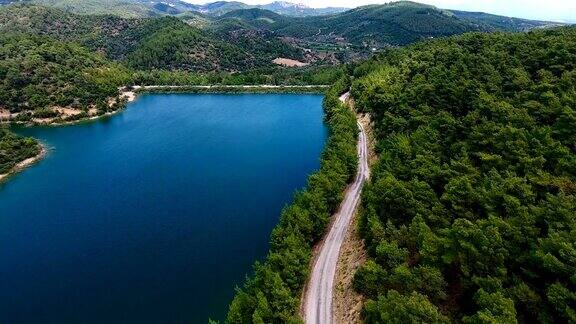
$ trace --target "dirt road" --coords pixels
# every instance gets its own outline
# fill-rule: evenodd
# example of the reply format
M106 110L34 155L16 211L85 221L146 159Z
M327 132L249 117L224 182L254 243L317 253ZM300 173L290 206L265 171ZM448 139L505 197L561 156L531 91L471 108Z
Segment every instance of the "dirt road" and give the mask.
M334 217L331 227L323 242L316 260L314 264L304 297L303 317L307 324L327 324L333 322L332 315L332 308L334 280L341 246L344 240L359 201L362 188L369 175L367 144L367 140L366 133L362 125L358 122L358 126L360 130L358 142L358 152L359 162L357 174L355 180L348 188L339 210ZM347 102L350 94L346 93L339 98L343 102Z

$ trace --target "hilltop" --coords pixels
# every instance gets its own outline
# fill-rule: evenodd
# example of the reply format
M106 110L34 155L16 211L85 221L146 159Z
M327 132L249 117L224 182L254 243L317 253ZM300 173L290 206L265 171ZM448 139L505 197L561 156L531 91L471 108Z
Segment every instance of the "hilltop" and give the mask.
M546 22L504 17L482 13L472 13L451 11L413 2L404 1L380 5L363 6L336 14L311 17L293 17L282 15L263 9L244 9L232 11L217 18L211 25L216 28L226 25L234 24L243 28L272 30L279 36L305 48L328 51L349 53L368 52L392 46L401 46L421 40L465 33L475 31L506 31L517 32L553 25Z

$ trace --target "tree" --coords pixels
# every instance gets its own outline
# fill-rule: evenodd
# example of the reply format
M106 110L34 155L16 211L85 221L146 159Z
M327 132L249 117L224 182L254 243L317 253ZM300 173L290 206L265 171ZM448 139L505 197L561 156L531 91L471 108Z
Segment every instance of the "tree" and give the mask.
M396 323L400 324L411 323L449 323L448 319L443 315L439 311L425 296L414 292L409 295L402 295L392 289L385 295L379 297L376 301L370 300L366 302L364 313L366 323Z

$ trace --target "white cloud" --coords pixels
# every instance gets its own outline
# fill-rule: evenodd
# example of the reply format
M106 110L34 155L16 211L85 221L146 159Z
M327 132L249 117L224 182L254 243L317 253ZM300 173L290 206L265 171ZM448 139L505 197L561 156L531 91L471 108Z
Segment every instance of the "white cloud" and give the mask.
M532 19L555 20L562 20L576 21L576 0L469 0L419 0L419 2L431 4L441 8L474 11L480 11L502 15L519 17ZM325 7L329 6L354 7L369 4L391 2L386 0L316 0L291 0L294 2L300 2L312 7ZM242 2L253 4L264 4L274 0L245 0ZM205 3L212 1L200 0L185 0L194 3Z

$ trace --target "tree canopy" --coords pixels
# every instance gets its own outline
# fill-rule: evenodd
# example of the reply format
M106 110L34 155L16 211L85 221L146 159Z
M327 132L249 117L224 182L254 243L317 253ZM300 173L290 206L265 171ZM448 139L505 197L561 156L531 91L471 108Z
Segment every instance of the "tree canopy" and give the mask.
M0 36L0 105L14 112L25 110L41 109L53 106L70 106L80 109L85 108L89 105L107 105L108 97L114 97L118 95L118 87L125 84L129 76L126 70L117 64L111 63L101 56L72 43L55 41L46 37L21 34L5 34Z
M367 322L430 322L503 323L528 322L557 323L576 322L576 28L562 28L518 34L470 34L448 39L432 41L388 52L358 67L352 90L358 109L373 114L379 159L362 197L361 231L371 258L355 275L355 287L368 298L364 313Z

